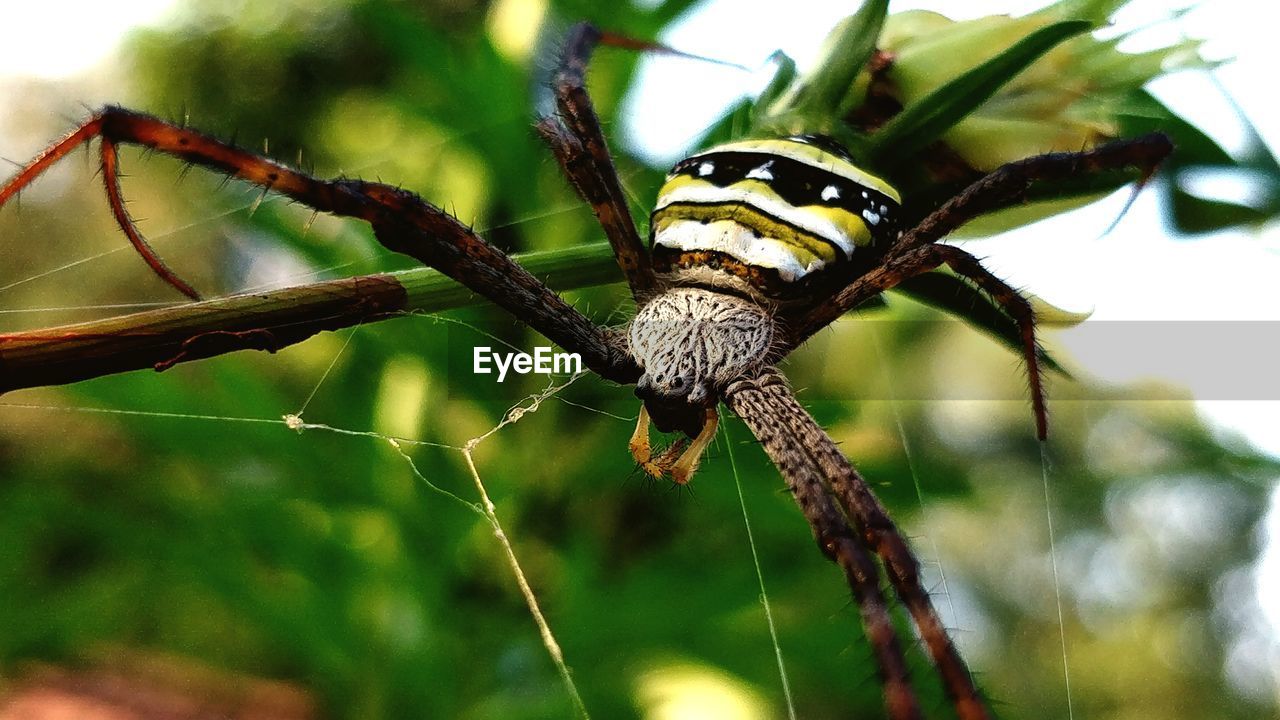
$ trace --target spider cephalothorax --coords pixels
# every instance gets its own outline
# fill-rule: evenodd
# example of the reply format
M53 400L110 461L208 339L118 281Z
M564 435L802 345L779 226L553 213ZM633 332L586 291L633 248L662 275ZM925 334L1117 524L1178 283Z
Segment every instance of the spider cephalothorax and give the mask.
M630 354L642 371L635 392L644 402L631 443L631 452L643 469L653 476L669 476L679 484L687 483L717 427L716 407L726 385L761 365L772 347L775 329L770 309L756 300L713 289L693 286L668 289L644 304L628 327L627 336ZM695 439L686 450L680 440L656 458L648 446L648 427L650 416L661 432L680 431Z
M764 366L773 347L782 310L817 300L843 278L846 282L855 260L865 262L895 239L901 200L897 191L883 180L857 167L834 139L806 136L744 141L717 146L676 163L659 192L651 220L650 242L657 278L665 290L644 302L628 329L629 351L643 372L635 390L646 406L631 446L638 462L651 474L669 474L677 483L686 483L715 428L714 408L728 384ZM660 431L681 430L695 441L686 451L681 443L654 459L643 437L649 417Z
M659 406L682 402L692 407L705 407L716 403L721 390L730 382L756 366L767 356L774 335L773 318L767 307L750 299L713 289L690 286L673 288L652 299L642 307L628 328L629 349L643 372L638 381L636 392L638 396ZM665 423L652 406L651 410L662 431L688 428Z

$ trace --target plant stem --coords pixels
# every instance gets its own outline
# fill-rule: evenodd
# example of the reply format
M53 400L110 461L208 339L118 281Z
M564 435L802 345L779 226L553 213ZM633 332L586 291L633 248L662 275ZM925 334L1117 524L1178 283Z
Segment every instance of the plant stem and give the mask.
M62 384L144 368L162 371L176 364L246 349L274 352L323 331L330 331L414 312L434 312L485 302L482 298L433 269L417 268L405 271L333 280L263 292L237 295L100 320L16 333L0 334L0 393L21 388ZM572 248L520 254L514 258L556 291L618 282L620 273L607 243L595 243Z

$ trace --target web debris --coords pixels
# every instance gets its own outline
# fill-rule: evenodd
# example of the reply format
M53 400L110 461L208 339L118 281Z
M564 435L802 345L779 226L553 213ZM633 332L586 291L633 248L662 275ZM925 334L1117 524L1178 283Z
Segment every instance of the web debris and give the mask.
M281 421L288 428L298 432L308 429L379 438L387 442L407 463L413 475L429 489L448 498L480 516L490 525L493 535L503 549L505 558L539 632L540 638L560 676L577 714L584 719L590 716L556 638L516 555L510 540L496 513L496 507L490 497L474 462L473 452L478 445L505 427L538 410L545 401L555 396L584 375L585 371L574 374L562 383L550 385L540 393L533 394L511 407L493 428L459 446L389 437L374 432L345 430L321 424L306 423L300 415L314 397L355 334L357 327L348 336L344 344L310 393L298 413L285 414ZM427 445L459 451L464 457L469 473L480 499L479 503L469 501L431 482L420 470L403 448L404 444ZM497 338L456 319L429 315L434 320L460 324L502 342Z
M378 432L354 430L303 420L305 412L350 345L362 325L356 325L347 335L342 345L296 411L276 419L86 407L76 407L0 402L0 407L136 416L218 422L280 425L297 433L313 430L348 436L373 438L387 442L407 463L413 475L431 490L460 504L485 519L502 547L507 561L537 626L543 643L559 671L577 713L586 719L589 715L561 651L503 527L474 462L473 452L478 445L505 427L538 410L542 404L582 376L582 371L529 397L509 409L495 427L459 446L390 436ZM419 469L405 450L405 446L426 446L458 451L462 454L480 498L479 502L469 501L431 482ZM195 221L148 235L153 244L162 243L186 230L246 212L251 217L262 204L276 199L266 187L251 202L239 204ZM129 245L122 243L116 247L68 262L0 285L0 294L59 274L97 260L131 250ZM375 253L325 268L314 269L252 288L243 288L238 292L248 292L324 274L353 265L379 253ZM494 227L499 228L582 210L584 204L574 202L523 216ZM104 309L134 309L175 304L146 302L104 304L71 308L77 310ZM4 309L0 313L27 313L60 311L68 308L28 308L19 310ZM433 320L467 325L451 318L435 316ZM500 339L471 327L498 342L510 346ZM458 137L482 132L485 128L477 128ZM362 169L382 164L376 161ZM441 145L458 138L446 138ZM308 230L315 216L306 222Z

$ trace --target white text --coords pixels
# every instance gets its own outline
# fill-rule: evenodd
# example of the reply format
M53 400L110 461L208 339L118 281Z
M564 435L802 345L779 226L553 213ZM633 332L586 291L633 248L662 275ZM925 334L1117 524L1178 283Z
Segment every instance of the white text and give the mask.
M582 364L580 355L576 353L554 353L550 347L536 347L532 355L520 352L514 353L505 353L493 352L489 346L474 347L473 364L474 374L492 374L496 367L499 383L503 382L508 372L512 371L518 374L575 374L581 372Z

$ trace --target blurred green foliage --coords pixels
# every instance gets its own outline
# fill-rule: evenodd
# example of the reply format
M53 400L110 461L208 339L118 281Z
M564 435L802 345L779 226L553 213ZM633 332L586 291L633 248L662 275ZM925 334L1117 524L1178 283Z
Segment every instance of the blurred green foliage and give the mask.
M566 718L572 708L487 525L471 511L426 487L385 439L283 427L280 416L301 411L306 421L457 447L496 426L510 406L546 385L535 375L498 384L467 371L474 345L529 347L540 339L496 310L479 307L447 314L454 323L413 316L317 338L275 356L253 353L8 396L0 407L0 673L12 679L33 659L77 664L113 647L180 653L219 668L294 681L312 691L329 717ZM874 665L838 572L819 553L777 474L734 419L687 491L640 478L625 450L637 404L628 391L587 376L477 447L476 461L594 717L659 716L660 697L734 697L763 718L783 714L781 690L724 441L731 438L798 711L802 718L878 717L884 712ZM459 214L509 251L563 247L600 239L589 210L578 204L531 130L533 95L547 59L502 52L488 2L190 2L179 24L135 35L115 89L121 100L255 147L266 137L272 154L317 170L400 182ZM1214 440L1174 389L1146 388L1147 403L1061 379L1052 386L1053 430L1048 449L1076 712L1085 717L1255 718L1276 710L1233 689L1223 667L1250 599L1236 592L1259 548L1256 528L1278 467L1247 448ZM944 613L959 611L957 636L1003 718L1066 716L1038 447L1024 400L965 402L894 400L941 397L962 372L1009 399L1025 393L1005 351L954 323L846 322L797 353L787 368L803 398L878 489L927 562ZM126 191L164 255L203 289L233 290L286 276L339 275L405 266L355 224L321 218L307 231L309 212L271 199L249 219L254 192L195 172L177 186L177 162L129 152ZM68 160L67 176L32 190L22 213L0 213L8 283L121 244L86 165ZM5 307L39 308L170 299L137 258L118 253L8 292ZM647 39L690 3L600 5L563 0L549 10L559 28L581 17ZM443 446L405 445L429 482L469 500L476 497L460 451ZM604 49L592 69L591 90L607 123L635 67L633 55ZM599 321L621 322L629 309L625 291L615 286L572 294ZM619 146L623 176L639 209L661 173L631 160ZM945 700L920 650L910 652L928 709L946 717ZM84 314L53 310L13 317L13 326L49 326ZM937 319L923 307L896 302L893 319ZM50 116L48 138L66 124Z

